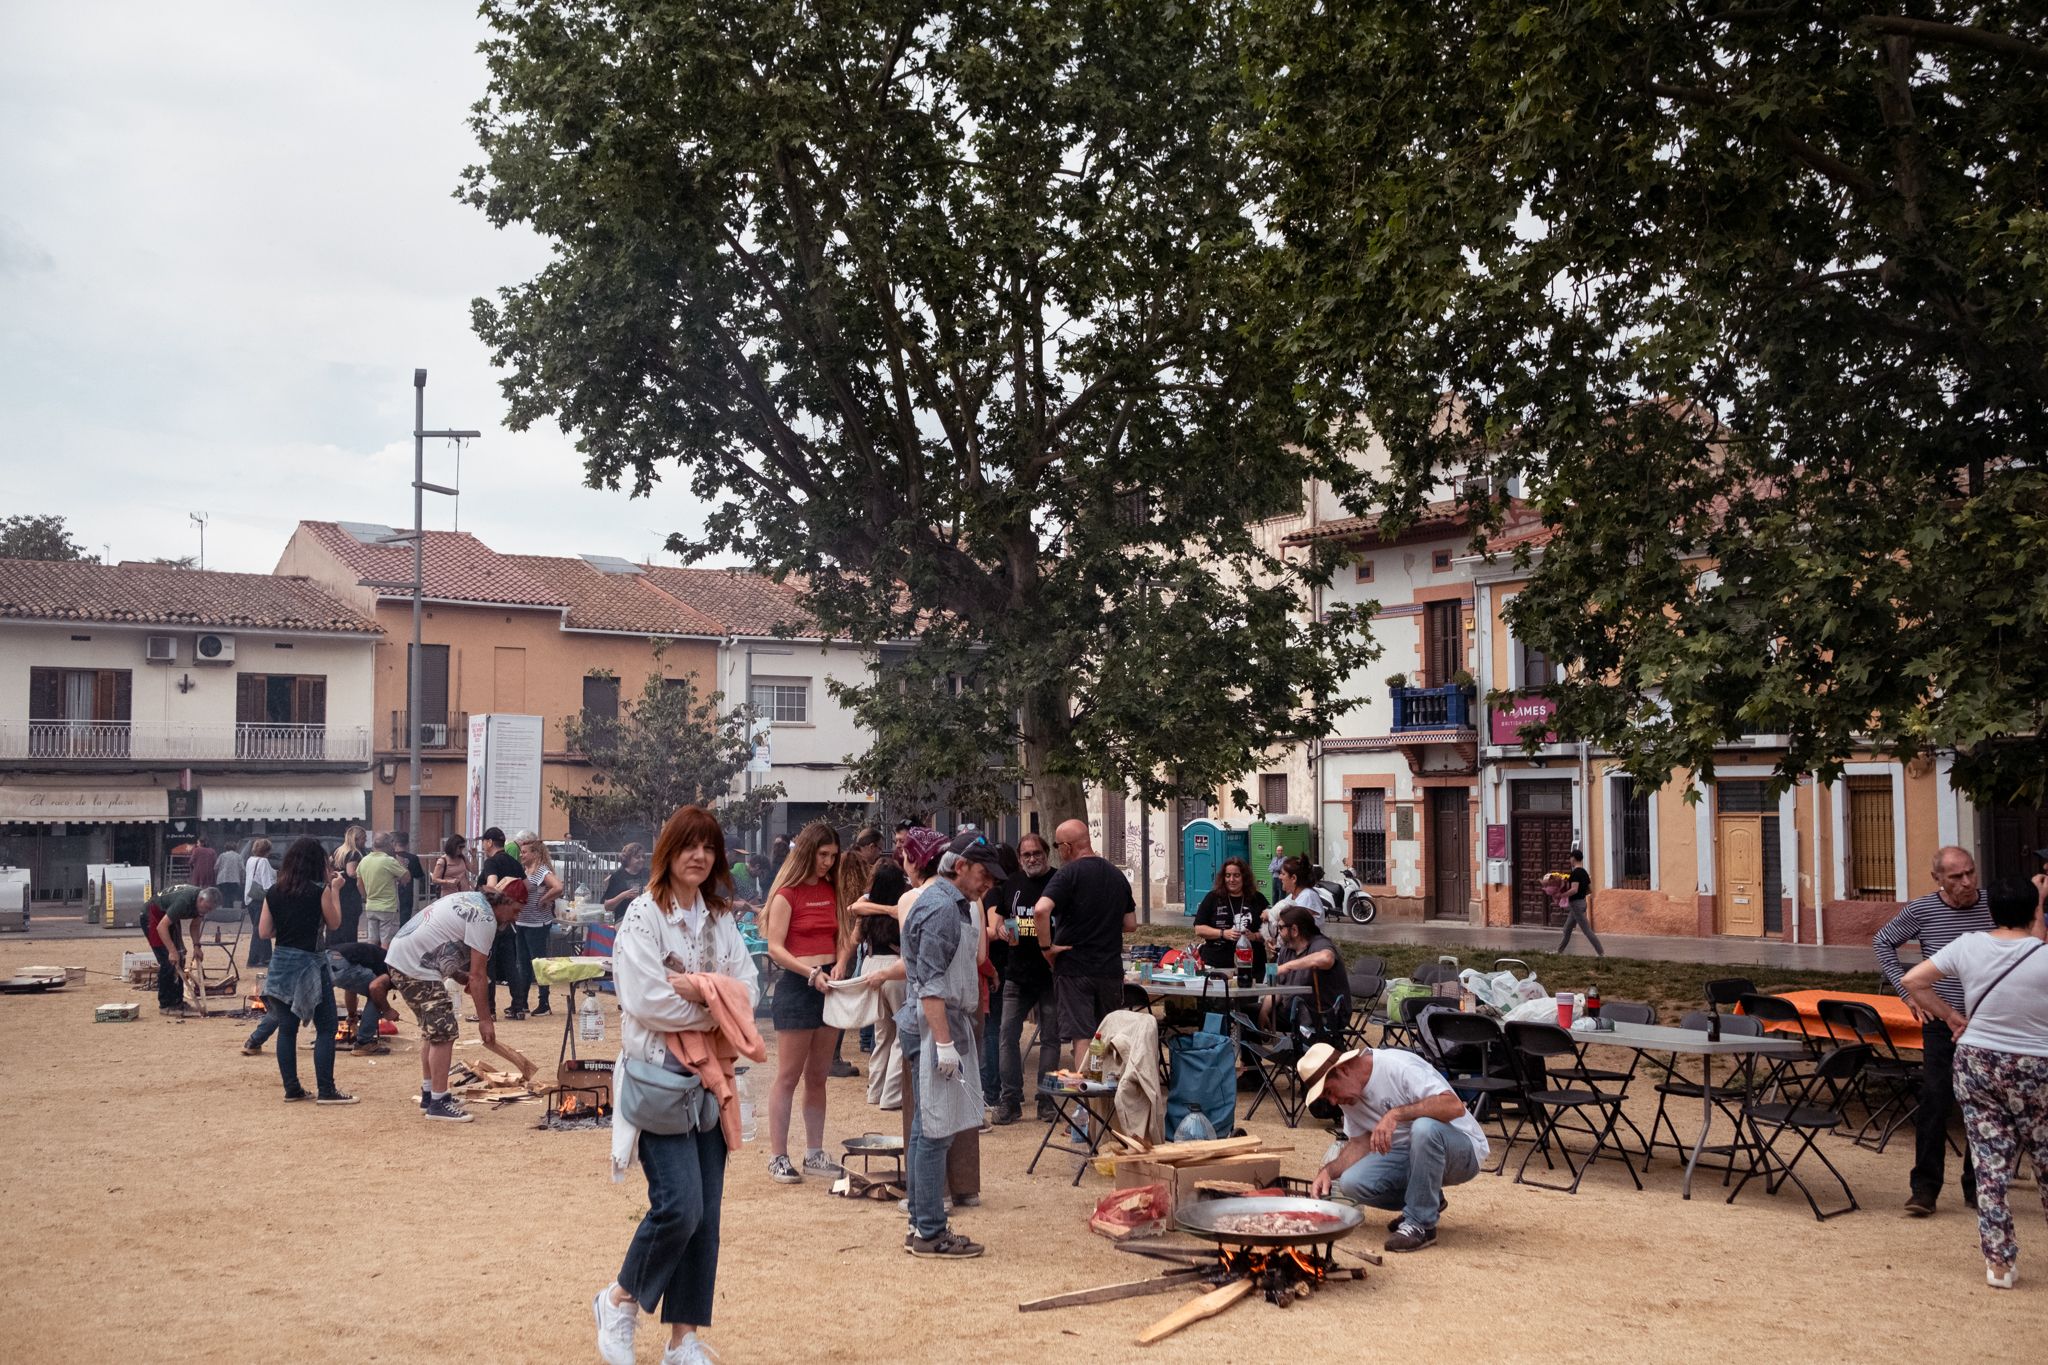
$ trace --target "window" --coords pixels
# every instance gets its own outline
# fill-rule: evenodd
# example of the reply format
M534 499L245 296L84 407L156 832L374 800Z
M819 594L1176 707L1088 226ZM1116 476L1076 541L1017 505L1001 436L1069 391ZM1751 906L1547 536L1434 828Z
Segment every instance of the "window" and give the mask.
M1521 640L1517 640L1516 645L1519 668L1519 687L1528 690L1540 690L1554 685L1558 681L1556 668L1543 651Z
M619 716L620 696L620 681L615 677L592 675L582 679L582 710L586 721L616 722Z
M30 668L29 757L123 758L129 755L129 727L132 699L132 676L129 670L96 670Z
M1897 898L1894 858L1895 843L1890 775L1849 777L1847 781L1848 862L1853 896L1860 899L1892 900Z
M1432 552L1432 571L1444 571L1452 568L1452 551L1445 549L1441 549Z
M1355 581L1360 584L1366 584L1374 581L1374 568L1373 561L1369 559L1360 559L1355 566Z
M1103 856L1112 863L1122 865L1126 860L1126 801L1123 793L1105 790L1103 798L1104 842Z
M1613 842L1613 885L1627 889L1651 889L1650 793L1637 789L1632 779L1624 776L1612 779L1610 786L1610 837Z
M1288 775L1283 773L1261 775L1261 808L1267 816L1288 813Z
M808 724L808 683L799 681L787 682L764 682L756 680L751 686L751 704L758 717L774 724Z
M1465 664L1462 604L1456 600L1427 602L1424 607L1424 634L1425 686L1432 688L1448 687Z
M1352 833L1351 844L1352 866L1361 882L1370 885L1388 884L1385 788L1359 788L1352 791Z
M266 760L318 759L324 756L324 733L326 678L322 676L242 674L237 676L236 758Z

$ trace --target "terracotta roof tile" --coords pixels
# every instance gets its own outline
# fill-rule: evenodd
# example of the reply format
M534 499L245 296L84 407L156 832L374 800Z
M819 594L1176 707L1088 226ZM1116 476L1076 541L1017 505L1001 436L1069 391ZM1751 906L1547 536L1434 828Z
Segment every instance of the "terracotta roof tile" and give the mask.
M649 566L648 577L665 592L721 626L723 633L740 636L768 637L782 628L802 638L816 638L819 628L813 617L800 606L795 588L760 575L733 570Z
M727 633L720 622L656 587L636 565L633 573L606 573L581 558L511 555L505 560L567 601L565 628L632 632L659 635L715 637Z
M517 606L568 607L565 596L517 567L508 556L501 555L468 533L428 531L424 543L424 596L438 600ZM409 581L412 575L412 550L410 544L371 544L335 522L306 521L300 524L362 580ZM359 530L382 530L386 528L355 528Z
M1329 540L1378 541L1382 514L1373 514L1330 521L1288 535L1282 540L1285 545L1300 545ZM1409 524L1399 532L1395 539L1404 540L1455 530L1467 524L1467 513L1455 499L1428 503Z
M380 627L302 578L180 569L149 565L108 566L90 562L0 559L0 618L158 624L177 627L380 634Z

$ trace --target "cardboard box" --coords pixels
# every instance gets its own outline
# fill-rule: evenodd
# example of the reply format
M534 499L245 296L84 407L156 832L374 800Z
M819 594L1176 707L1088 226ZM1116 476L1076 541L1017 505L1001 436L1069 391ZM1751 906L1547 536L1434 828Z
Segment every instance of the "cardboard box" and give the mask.
M1244 1154L1196 1164L1176 1166L1147 1161L1140 1157L1123 1159L1118 1162L1116 1185L1118 1189L1154 1184L1165 1185L1170 1210L1195 1199L1197 1185L1204 1180L1224 1180L1241 1182L1256 1187L1270 1186L1278 1179L1282 1159L1277 1155Z

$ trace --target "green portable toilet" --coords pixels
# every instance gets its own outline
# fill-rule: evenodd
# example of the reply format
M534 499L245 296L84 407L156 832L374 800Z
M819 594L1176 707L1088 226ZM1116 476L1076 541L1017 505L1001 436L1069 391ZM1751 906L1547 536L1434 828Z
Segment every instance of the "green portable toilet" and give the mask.
M1249 860L1249 840L1247 828L1232 826L1206 817L1191 821L1182 829L1182 885L1184 893L1184 914L1191 918L1204 897L1213 886L1224 861L1233 856ZM1259 875L1255 867L1254 878Z
M1311 829L1307 817L1280 815L1252 822L1248 831L1249 858L1262 893L1271 895L1273 878L1268 870L1276 849L1291 855L1308 855L1311 838Z

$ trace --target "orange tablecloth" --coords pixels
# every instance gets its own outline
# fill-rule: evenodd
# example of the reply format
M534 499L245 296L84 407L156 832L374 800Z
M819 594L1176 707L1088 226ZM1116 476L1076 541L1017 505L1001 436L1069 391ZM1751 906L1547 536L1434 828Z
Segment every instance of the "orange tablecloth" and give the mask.
M1869 1005L1878 1013L1895 1047L1919 1051L1923 1042L1921 1029L1904 1000L1893 994L1868 994L1833 991L1809 990L1782 993L1779 997L1795 1005L1813 1035L1824 1040L1828 1030L1820 1023L1818 1004L1822 999L1836 999ZM1796 1027L1789 1024L1766 1024L1767 1030L1797 1032Z

